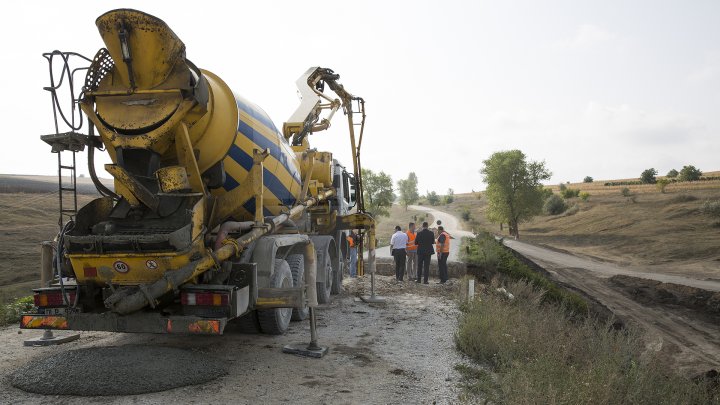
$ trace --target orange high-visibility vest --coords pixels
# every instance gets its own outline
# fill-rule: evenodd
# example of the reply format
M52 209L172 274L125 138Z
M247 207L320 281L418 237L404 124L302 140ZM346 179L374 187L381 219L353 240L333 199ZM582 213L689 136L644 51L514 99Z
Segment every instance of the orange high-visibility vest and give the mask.
M416 251L417 247L415 243L416 233L412 231L406 231L406 233L408 237L408 241L406 246L406 250L409 251Z
M438 236L439 239L440 235L445 235L445 242L440 244L439 240L436 244L436 252L439 253L449 253L450 249L450 236L447 232L443 231Z
M349 236L347 236L347 240L350 248L353 248L355 244L354 239L353 237Z

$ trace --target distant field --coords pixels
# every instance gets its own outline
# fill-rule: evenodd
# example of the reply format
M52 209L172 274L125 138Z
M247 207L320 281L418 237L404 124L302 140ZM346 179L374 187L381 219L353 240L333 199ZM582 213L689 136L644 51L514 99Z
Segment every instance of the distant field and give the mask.
M394 203L391 208L389 217L380 217L376 230L377 237L379 240L379 246L385 246L389 245L390 236L394 233L394 227L397 225L401 226L404 232L406 230L409 222L419 222L420 224L424 221L433 222L433 217L425 212L408 209L407 211L401 206Z
M587 202L576 198L568 201L569 205L578 204L578 211L575 215L539 216L532 221L520 225L520 237L524 240L604 260L629 264L651 266L654 271L682 274L690 272L702 277L720 279L720 228L712 226L711 221L699 211L704 200L720 200L720 180L709 181L671 184L664 195L654 185L622 186L602 186L604 182L567 184L571 188L578 188L591 194ZM506 226L501 232L498 224L489 223L485 216L487 204L481 193L456 195L453 204L437 207L459 215L467 208L471 214L471 221L464 223L468 230L483 228L499 234L508 235ZM620 195L623 187L628 187L635 196L634 200ZM709 172L708 176L718 176L720 172ZM558 186L553 186L554 191L558 192Z
M39 287L40 243L45 240L52 240L58 232L58 205L57 178L50 176L24 176L0 175L0 301L7 301L13 298L30 294L32 288ZM80 207L98 196L89 179L78 179L78 203Z

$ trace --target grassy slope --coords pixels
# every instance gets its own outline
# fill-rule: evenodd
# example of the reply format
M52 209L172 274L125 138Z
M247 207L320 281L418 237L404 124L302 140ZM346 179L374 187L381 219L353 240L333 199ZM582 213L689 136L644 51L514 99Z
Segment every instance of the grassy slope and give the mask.
M620 194L623 186L604 187L601 182L586 184L569 184L569 188L578 188L591 194L590 198L584 202L576 198L569 202L579 204L579 211L576 215L539 216L530 222L521 224L520 233L523 240L615 262L637 265L653 265L654 270L681 273L694 272L701 276L719 278L720 254L720 229L711 225L709 219L698 211L706 199L720 199L720 181L673 184L667 187L666 194L661 194L654 185L628 186L635 195L635 203ZM499 225L489 223L485 217L486 200L474 194L456 195L456 201L449 205L437 207L460 215L464 208L470 209L472 220L464 225L469 229L485 228L500 234ZM689 195L698 199L684 202L683 197Z
M58 220L57 193L14 193L0 193L0 253L0 299L4 302L17 297L31 294L31 288L38 288L40 265L40 243L44 240L52 240L58 232L57 218ZM95 197L87 195L78 195L78 204L83 205Z

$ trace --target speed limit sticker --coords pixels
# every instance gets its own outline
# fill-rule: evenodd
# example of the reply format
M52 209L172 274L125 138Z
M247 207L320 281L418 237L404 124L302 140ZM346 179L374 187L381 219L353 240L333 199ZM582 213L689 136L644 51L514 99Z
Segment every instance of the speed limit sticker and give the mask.
M114 270L120 273L126 273L129 271L129 267L126 262L120 261L116 261L113 265Z
M158 267L158 265L156 261L154 260L147 260L146 263L146 267L151 270L157 269Z

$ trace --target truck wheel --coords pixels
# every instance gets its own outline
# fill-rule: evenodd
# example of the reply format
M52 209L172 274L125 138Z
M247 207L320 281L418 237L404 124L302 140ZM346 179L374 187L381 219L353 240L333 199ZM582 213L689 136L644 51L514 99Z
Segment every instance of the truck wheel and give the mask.
M333 273L334 277L331 292L334 295L340 294L342 291L342 281L344 276L345 266L345 262L344 257L342 252L339 252L338 267Z
M286 259L290 268L292 275L293 287L304 287L304 256L301 254L294 254L292 255L288 255ZM301 321L306 319L309 313L308 305L303 305L303 307L297 308L293 308L292 313L292 321Z
M324 251L318 256L317 271L317 300L319 304L325 304L330 302L330 299L333 281L333 274L330 256L328 251Z
M260 310L257 311L258 319L262 332L266 334L277 335L283 334L287 331L292 314L292 308L272 308L274 309ZM273 275L271 279L271 286L275 288L291 288L293 283L291 271L287 261L280 259L276 259Z

